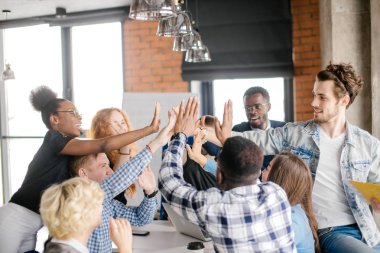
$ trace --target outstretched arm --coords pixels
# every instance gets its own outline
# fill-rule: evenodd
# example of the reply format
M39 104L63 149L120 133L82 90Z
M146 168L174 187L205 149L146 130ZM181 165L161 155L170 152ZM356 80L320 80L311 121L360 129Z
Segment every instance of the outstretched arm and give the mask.
M84 155L96 153L104 153L108 152L112 150L119 149L124 146L134 142L159 130L160 122L159 113L160 115L160 107L159 103L156 103L154 115L152 121L150 125L141 129L121 134L93 140L87 140L73 139L69 141L60 153L66 155Z

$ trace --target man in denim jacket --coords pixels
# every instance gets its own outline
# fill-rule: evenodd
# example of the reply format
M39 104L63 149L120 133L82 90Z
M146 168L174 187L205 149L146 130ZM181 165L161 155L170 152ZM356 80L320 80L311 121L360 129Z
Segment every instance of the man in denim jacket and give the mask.
M356 74L351 65L345 64L331 64L317 74L313 90L314 97L311 105L314 111L314 119L306 122L288 123L284 127L264 131L256 130L242 133L232 132L233 136L243 136L253 141L264 149L265 155L276 154L285 150L297 155L307 163L312 173L314 181L313 194L313 208L318 222L320 243L324 252L337 252L341 253L354 252L375 252L380 251L380 233L377 228L368 203L356 194L346 182L350 179L365 182L380 183L380 141L367 132L347 122L345 114L346 110L353 101L363 85L362 79ZM215 124L215 133L221 144L231 135L232 117L232 104L229 100L225 106L222 125ZM207 134L210 141L217 141L211 134ZM378 203L374 203L372 207L379 212Z

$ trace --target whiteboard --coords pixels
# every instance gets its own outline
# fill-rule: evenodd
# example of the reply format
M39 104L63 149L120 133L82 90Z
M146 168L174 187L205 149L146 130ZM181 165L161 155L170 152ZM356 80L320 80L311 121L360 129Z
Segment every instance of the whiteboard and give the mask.
M127 113L133 125L134 129L140 129L150 124L152 120L154 112L154 107L156 102L159 102L161 106L160 116L161 122L160 130L167 124L168 120L167 112L174 106L179 106L182 100L186 102L189 97L198 95L194 93L148 93L126 92L123 97L122 109ZM157 179L159 170L161 165L162 155L162 150L157 150L154 155L152 160L151 167ZM128 205L136 206L141 202L144 196L141 189L139 189L135 199L128 199ZM140 150L154 138L156 134L151 135L143 138L137 142Z

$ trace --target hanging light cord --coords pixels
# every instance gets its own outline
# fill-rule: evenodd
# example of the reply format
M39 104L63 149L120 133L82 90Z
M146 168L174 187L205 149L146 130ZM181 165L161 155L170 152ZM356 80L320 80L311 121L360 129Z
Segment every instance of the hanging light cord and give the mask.
M3 39L2 37L3 41L3 46L4 58L5 64L7 64L6 49L5 51L6 47L6 35L5 37L6 32L4 28L3 29L3 37L2 35ZM5 21L7 21L8 15L8 13L11 11L9 10L4 10L1 12L5 13Z

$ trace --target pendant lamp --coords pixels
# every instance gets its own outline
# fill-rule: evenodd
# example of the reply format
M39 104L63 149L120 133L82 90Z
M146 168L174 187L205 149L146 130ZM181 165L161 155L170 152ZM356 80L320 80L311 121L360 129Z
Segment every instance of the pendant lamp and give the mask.
M11 70L11 65L7 62L6 53L6 49L5 45L6 43L5 34L5 30L3 30L3 47L5 62L5 68L3 72L2 73L1 78L3 81L8 80L15 79L15 75L12 69ZM7 20L8 14L8 13L12 12L9 10L4 10L1 12L5 13L6 18L4 19Z

